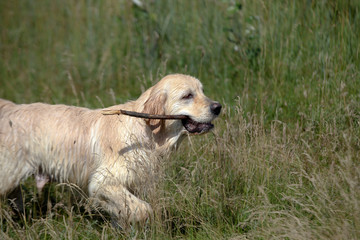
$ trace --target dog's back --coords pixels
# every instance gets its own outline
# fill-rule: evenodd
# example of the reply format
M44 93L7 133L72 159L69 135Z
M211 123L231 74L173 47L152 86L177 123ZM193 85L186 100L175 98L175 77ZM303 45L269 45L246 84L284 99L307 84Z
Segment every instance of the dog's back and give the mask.
M17 105L12 102L7 100L1 99L0 100L0 118L2 118L4 114L8 111L9 108L16 106Z

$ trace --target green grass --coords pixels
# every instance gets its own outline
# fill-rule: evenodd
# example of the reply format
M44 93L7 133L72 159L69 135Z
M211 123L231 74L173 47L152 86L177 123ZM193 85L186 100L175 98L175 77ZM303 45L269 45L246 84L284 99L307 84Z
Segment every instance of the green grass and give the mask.
M170 73L186 73L197 77L204 83L206 95L226 105L213 133L185 141L181 148L166 161L163 180L155 191L146 198L155 209L155 220L150 228L125 233L113 228L105 213L90 211L86 199L73 200L78 194L71 194L72 188L52 184L48 187L51 194L44 197L44 203L51 203L47 210L43 210L30 179L23 185L28 198L27 215L22 219L12 215L9 205L0 201L0 238L31 239L106 239L110 238L193 239L246 239L360 239L360 138L360 3L353 1L330 0L306 1L232 1L148 1L140 8L127 1L0 1L0 97L20 103L40 101L98 108L133 99L163 76Z

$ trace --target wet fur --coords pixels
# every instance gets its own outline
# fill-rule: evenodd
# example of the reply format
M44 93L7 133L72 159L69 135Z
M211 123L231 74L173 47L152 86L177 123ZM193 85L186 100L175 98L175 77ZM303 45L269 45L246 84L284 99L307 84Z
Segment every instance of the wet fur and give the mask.
M146 178L150 176L157 178L156 168L158 157L169 152L187 133L179 120L147 120L120 115L106 116L101 113L101 109L94 110L78 107L62 105L51 105L42 103L24 104L15 104L9 101L0 99L0 195L5 195L18 186L21 181L32 175L45 175L59 182L73 183L85 190L94 201L116 218L132 222L146 221L153 211L150 205L133 194L135 189L139 186L147 183ZM209 107L212 102L202 93L202 85L197 79L184 75L176 74L167 76L141 95L137 100L107 108L115 110L119 109L156 114L186 114L196 121L211 122L216 116L209 111ZM182 96L190 91L195 95L191 102L182 101Z

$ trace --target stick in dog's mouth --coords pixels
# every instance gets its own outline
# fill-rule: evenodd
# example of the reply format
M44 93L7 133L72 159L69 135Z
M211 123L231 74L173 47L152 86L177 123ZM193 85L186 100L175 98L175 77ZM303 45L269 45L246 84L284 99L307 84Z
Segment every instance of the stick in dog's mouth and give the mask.
M120 109L121 110L103 110L102 113L104 115L120 115L120 114L129 116L134 117L148 119L152 119L173 120L182 120L182 123L185 128L189 133L196 134L200 134L205 133L211 130L214 126L214 125L209 122L210 123L203 123L197 122L185 115L160 115L143 113L131 111L124 110Z
M120 115L120 114L129 116L134 117L149 119L158 119L171 120L178 119L182 120L190 118L189 117L185 115L160 115L152 114L142 113L131 111L124 110L120 109L121 110L103 110L102 113L104 115Z

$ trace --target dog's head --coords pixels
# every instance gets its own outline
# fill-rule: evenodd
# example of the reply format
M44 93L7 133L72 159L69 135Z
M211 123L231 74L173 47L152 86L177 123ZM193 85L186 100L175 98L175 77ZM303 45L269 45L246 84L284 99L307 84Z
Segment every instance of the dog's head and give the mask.
M166 76L155 85L147 91L147 99L144 104L143 112L152 114L169 115L185 115L189 117L183 120L167 121L167 123L163 120L147 120L147 122L153 130L158 132L162 129L170 128L169 130L175 134L188 132L192 134L201 134L210 131L214 126L211 122L220 114L222 106L218 102L210 100L209 98L204 95L201 82L197 79L190 76L178 74Z

